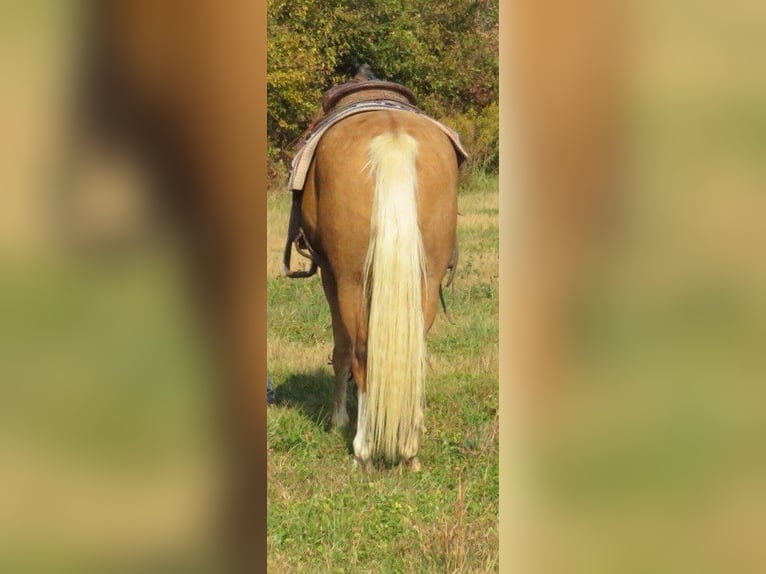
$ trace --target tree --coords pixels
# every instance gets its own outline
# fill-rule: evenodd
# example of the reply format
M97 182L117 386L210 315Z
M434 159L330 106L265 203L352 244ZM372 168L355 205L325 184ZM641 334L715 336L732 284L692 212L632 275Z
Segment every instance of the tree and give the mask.
M293 145L317 112L323 91L345 79L350 68L355 64L368 63L379 77L406 85L417 95L421 108L437 119L451 118L458 123L477 121L486 129L497 131L498 59L498 4L493 0L274 0L268 0L268 124L270 160L283 163L291 154ZM478 134L484 143L497 140L492 134ZM481 166L491 168L493 162L482 161Z

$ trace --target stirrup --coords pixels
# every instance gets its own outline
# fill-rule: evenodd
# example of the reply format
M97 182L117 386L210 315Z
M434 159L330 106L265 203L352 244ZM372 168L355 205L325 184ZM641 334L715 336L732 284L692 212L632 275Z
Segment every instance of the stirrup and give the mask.
M283 257L282 274L289 278L305 278L313 276L317 272L318 266L315 256L305 237L302 228L299 228L297 234L293 237L288 236ZM298 254L310 260L311 264L308 270L291 270L290 265L293 245Z
M286 242L283 255L282 274L289 278L305 278L313 276L317 271L318 266L317 257L304 234L301 223L301 211L302 191L293 190L293 194ZM311 261L311 267L307 270L292 270L290 268L293 245L298 253Z

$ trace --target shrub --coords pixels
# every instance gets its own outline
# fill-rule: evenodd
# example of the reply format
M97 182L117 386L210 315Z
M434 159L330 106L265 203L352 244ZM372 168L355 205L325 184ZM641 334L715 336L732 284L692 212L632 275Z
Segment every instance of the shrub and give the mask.
M449 118L459 123L456 127L464 138L472 156L471 166L480 164L483 169L496 169L497 160L487 159L497 155L497 138L488 123L497 118L498 70L498 5L496 0L362 0L268 0L268 124L270 165L284 164L291 155L295 143L317 112L323 91L344 80L352 65L367 62L379 77L406 85L417 95L420 107L436 119ZM483 147L475 160L474 142ZM483 148L495 141L495 152ZM473 119L482 123L480 127L469 125Z
M465 171L472 172L497 172L499 165L499 108L497 103L493 102L481 110L470 110L464 113L444 118L444 122L458 132L461 138L461 142L470 155L464 166Z

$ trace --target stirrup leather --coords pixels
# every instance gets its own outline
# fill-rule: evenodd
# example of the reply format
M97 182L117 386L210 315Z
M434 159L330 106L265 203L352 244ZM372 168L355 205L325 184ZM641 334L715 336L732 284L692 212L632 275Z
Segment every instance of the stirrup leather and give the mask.
M318 256L311 246L305 234L301 224L301 207L302 191L293 191L293 198L288 227L287 237L283 255L282 274L290 278L305 278L313 276L317 272L318 266ZM298 254L310 260L311 264L309 270L293 270L290 268L293 246Z

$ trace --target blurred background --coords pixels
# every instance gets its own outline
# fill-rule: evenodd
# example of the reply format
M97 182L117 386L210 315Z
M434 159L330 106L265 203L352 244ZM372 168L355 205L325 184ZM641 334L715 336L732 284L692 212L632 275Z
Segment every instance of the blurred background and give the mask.
M561 384L544 394L550 413L536 439L533 489L540 495L539 552L532 553L540 572L762 572L766 567L766 547L759 542L766 527L766 396L766 263L761 249L766 236L766 76L761 72L765 43L766 6L754 0L689 2L649 0L626 8L616 34L626 45L619 115L614 192L590 204L599 216L584 226L588 231L572 275L552 281L567 302L556 308L556 351L543 354L543 367L555 366ZM172 231L155 219L143 173L119 149L80 148L68 138L81 19L75 2L5 0L0 6L0 178L0 572L193 572L204 567L215 451L209 417L208 354L190 307ZM548 90L568 102L571 86L594 85L565 59ZM588 34L594 54L609 54L614 39ZM537 22L569 24L554 10ZM583 2L598 14L598 2Z
M531 366L534 408L529 490L538 493L537 538L531 557L540 572L762 572L766 567L766 548L758 542L766 529L765 404L766 385L766 226L766 77L759 71L765 48L766 4L751 1L719 2L652 1L626 4L584 0L567 10L566 3L542 2L520 10L519 31L525 52L510 55L520 61L518 123L523 124L516 163L530 175L518 194L529 220L511 214L530 242L520 250L534 259L523 278L504 270L500 285L521 281L533 294L519 299L534 306L508 321L521 350L513 355ZM503 50L500 63L507 65L509 52Z
M80 140L75 115L84 26L83 3L40 0L6 0L0 3L0 328L0 571L9 573L120 572L202 572L210 550L214 459L209 358L190 298L173 232L156 216L146 175L124 149Z

